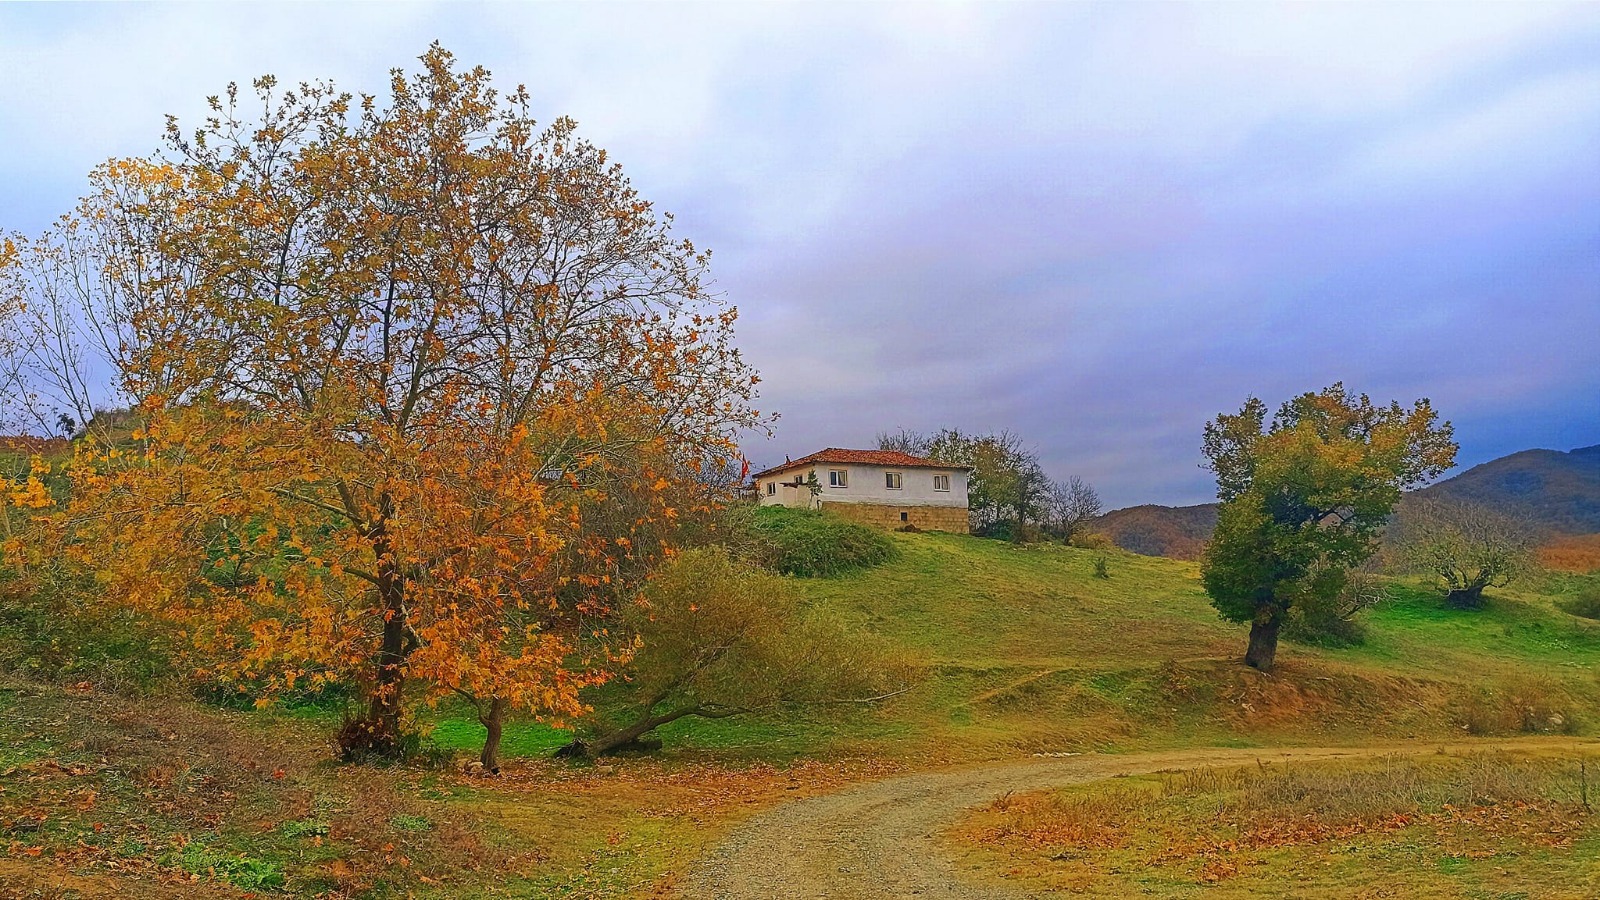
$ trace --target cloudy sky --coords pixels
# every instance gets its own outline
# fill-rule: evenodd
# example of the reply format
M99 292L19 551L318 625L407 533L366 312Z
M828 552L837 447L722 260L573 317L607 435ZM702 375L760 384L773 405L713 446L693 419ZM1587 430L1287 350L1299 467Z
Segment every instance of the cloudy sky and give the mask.
M194 121L206 95L266 72L287 80L329 76L348 90L382 90L389 67L410 65L432 40L530 90L543 118L569 114L697 244L713 247L717 287L741 308L740 343L765 379L761 408L779 413L775 437L746 448L758 466L828 446L869 447L878 431L908 428L1012 429L1034 445L1054 473L1088 477L1111 505L1202 502L1212 495L1198 452L1202 422L1256 393L1271 402L1339 380L1381 399L1429 397L1456 424L1465 465L1533 446L1561 449L1600 443L1600 5L1456 4L515 5L370 4L344 6L0 4L0 229L35 232L72 203L98 160L155 150L166 113Z

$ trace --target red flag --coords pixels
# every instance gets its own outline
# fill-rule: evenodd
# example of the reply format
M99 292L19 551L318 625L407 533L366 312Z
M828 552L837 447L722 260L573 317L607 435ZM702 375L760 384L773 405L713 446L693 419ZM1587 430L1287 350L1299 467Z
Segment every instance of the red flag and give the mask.
M749 460L744 458L741 473L741 481L749 475L750 465Z

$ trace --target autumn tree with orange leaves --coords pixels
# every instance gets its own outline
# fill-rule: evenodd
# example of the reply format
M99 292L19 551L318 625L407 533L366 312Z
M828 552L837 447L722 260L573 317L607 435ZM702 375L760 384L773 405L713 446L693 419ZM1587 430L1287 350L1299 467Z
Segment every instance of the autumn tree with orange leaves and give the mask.
M407 699L459 694L476 704L491 736L483 761L493 768L501 720L512 710L559 719L582 711L578 693L629 651L608 639L606 618L674 548L674 520L719 498L700 474L732 459L737 430L760 424L750 405L756 378L730 343L736 312L704 289L707 254L671 235L671 217L657 214L602 151L577 136L571 120L536 126L525 90L497 94L483 68L464 71L436 44L415 76L394 72L386 98L342 95L323 82L283 90L270 77L256 81L253 104L231 87L193 133L169 123L166 155L109 162L94 173L91 193L43 246L59 265L93 265L82 302L103 309L117 339L106 342L140 422L130 437L86 442L73 466L73 497L60 532L74 554L98 573L112 599L181 623L216 676L281 689L343 680L361 686L365 709L340 735L346 752L400 753Z

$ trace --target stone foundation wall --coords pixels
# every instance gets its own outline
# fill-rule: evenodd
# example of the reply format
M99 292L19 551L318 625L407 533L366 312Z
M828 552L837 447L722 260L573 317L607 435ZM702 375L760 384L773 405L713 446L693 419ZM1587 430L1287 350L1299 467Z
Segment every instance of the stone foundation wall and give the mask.
M968 510L962 507L909 505L903 506L876 504L828 502L824 501L821 506L825 511L844 519L887 529L897 529L911 523L921 530L939 531L963 534L970 533Z

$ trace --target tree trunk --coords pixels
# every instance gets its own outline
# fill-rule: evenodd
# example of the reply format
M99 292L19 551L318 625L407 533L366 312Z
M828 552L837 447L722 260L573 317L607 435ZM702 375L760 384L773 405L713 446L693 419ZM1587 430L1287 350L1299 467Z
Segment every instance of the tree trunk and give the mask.
M702 707L695 705L677 709L657 716L652 716L647 712L632 724L590 741L575 740L557 751L557 756L567 757L584 756L602 756L638 741L645 735L660 726L690 715L703 714ZM715 715L720 718L725 716Z
M376 559L376 589L384 619L367 714L365 718L349 724L341 731L340 742L346 758L367 755L395 758L403 752L402 731L403 693L406 659L413 648L408 641L409 634L405 606L404 574L396 557L386 526L392 501L386 496L380 499L380 514L366 533Z
M373 542L379 554L378 573L378 591L384 618L381 643L376 662L375 684L369 716L377 733L398 740L401 728L402 694L406 648L406 618L403 580L386 535L380 533Z
M1265 621L1252 622L1247 652L1244 660L1246 664L1263 672L1272 670L1274 663L1279 633L1282 622L1282 614L1275 612Z
M1446 605L1454 609L1471 610L1477 610L1482 608L1484 604L1482 593L1485 585L1477 584L1463 588L1449 590L1446 599Z
M488 709L480 717L480 722L488 729L480 760L485 770L492 774L499 774L498 755L502 737L502 732L506 703L503 699L497 697L491 699Z

